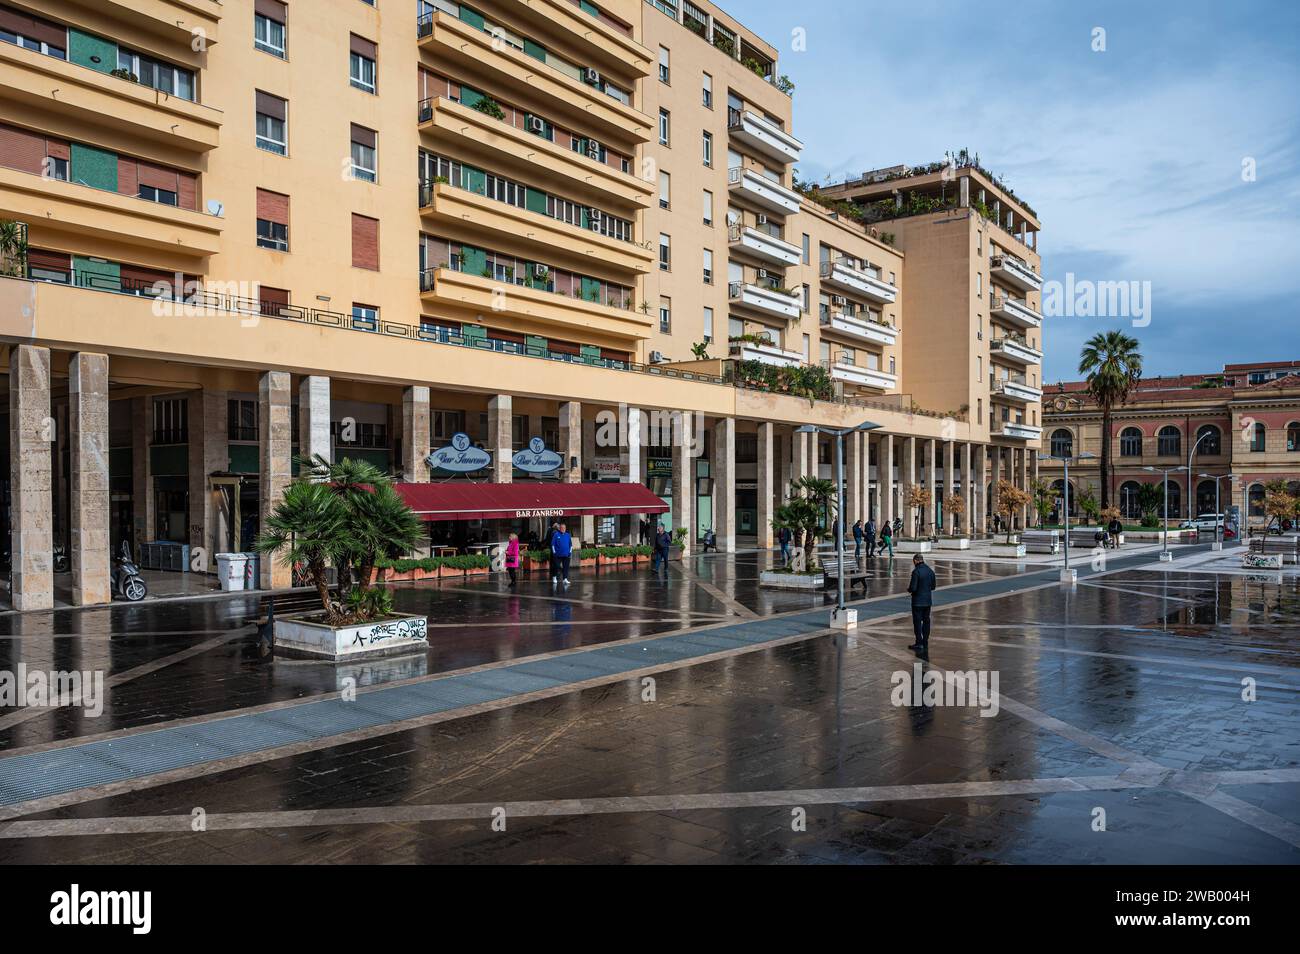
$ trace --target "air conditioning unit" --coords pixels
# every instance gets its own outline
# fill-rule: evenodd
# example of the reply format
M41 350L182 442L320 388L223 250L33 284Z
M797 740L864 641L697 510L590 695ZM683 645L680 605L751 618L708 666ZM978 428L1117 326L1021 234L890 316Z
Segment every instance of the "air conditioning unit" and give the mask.
M527 127L529 132L542 135L545 131L545 123L540 117L530 116L527 120Z
M593 139L587 139L586 151L589 158L599 161L600 157L600 143Z
M664 363L669 359L660 351L655 350L650 352L649 359L651 363Z
M602 211L596 208L589 208L588 213L589 227L593 230L598 230L602 222Z
M756 217L756 221L758 226L764 226L768 224L768 216L764 214L758 214Z
M546 265L538 263L534 263L532 267L533 278L545 280L549 275L549 269Z
M595 86L599 86L602 81L601 76L596 69L588 67L583 69L582 76L585 83Z
M769 273L767 269L761 268L757 270L757 276L759 280L765 280L769 278Z
M846 299L842 296L832 296L831 301L832 305L841 306L841 307L846 305Z

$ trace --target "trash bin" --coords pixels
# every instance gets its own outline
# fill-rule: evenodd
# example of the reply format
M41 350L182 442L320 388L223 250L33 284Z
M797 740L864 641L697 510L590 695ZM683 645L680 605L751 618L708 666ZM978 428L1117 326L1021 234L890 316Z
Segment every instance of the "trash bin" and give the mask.
M259 588L259 569L260 565L259 554L255 553L242 553L241 555L245 560L244 589L251 590L255 590Z
M247 562L247 555L240 553L219 553L214 555L217 562L218 574L221 591L237 591L245 589L245 578Z

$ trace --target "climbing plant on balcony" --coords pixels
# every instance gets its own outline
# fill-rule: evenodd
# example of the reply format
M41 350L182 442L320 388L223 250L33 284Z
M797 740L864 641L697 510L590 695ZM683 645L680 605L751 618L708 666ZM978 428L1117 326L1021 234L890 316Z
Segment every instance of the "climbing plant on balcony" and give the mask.
M12 277L25 277L28 247L26 237L26 226L22 223L12 220L0 219L0 275Z

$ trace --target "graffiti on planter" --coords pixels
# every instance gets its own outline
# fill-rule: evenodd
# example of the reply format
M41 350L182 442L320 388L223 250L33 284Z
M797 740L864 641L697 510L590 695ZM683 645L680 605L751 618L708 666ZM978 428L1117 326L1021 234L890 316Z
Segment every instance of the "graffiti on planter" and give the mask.
M427 641L427 619L420 617L414 617L395 620L377 624L367 630L363 629L356 631L352 645L366 646L393 639L404 641Z

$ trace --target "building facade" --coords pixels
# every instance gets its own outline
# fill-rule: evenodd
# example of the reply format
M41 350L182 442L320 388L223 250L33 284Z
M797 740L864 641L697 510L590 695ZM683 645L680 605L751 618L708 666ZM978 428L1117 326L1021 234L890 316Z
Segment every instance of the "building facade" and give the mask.
M1226 365L1220 373L1144 378L1129 401L1112 413L1110 498L1128 520L1141 517L1138 496L1142 484L1165 484L1165 472L1185 468L1168 474L1168 502L1170 518L1184 518L1236 506L1252 527L1265 524L1264 500L1267 483L1285 480L1293 493L1300 492L1300 361ZM1085 382L1064 382L1046 389L1043 442L1052 455L1100 454L1102 429L1101 412L1087 393ZM1099 459L1084 459L1071 464L1071 496L1090 487L1099 497L1102 478ZM1043 461L1043 476L1063 491L1064 482L1059 462ZM1072 498L1070 512L1077 516L1078 507Z
M52 548L67 549L75 603L107 602L110 548L161 541L190 548L189 567L210 571L215 552L247 550L301 455L364 457L414 483L448 479L424 458L463 432L492 459L473 479L501 483L530 478L511 458L538 437L563 460L550 480L644 482L671 506L666 522L696 536L711 527L723 548L770 544L772 513L799 474L832 475L831 443L795 431L802 424L879 426L848 438L846 515L904 516L907 485L933 490L927 530L944 523L943 497L965 495L970 529L981 530L998 476L1028 484L1037 437L1036 338L1002 362L980 352L985 327L1021 327L1028 304L1001 323L988 293L1032 280L1038 261L1021 247L1038 222L991 182L966 174L1016 216L998 226L969 214L964 274L936 263L912 221L881 233L794 182L793 101L774 48L711 4L603 0L328 0L0 0L0 217L6 230L0 281L0 331L8 372L7 516L13 606L40 609L53 601ZM583 540L628 538L636 519L582 517ZM969 320L945 318L937 300L970 295ZM992 393L1026 368L1034 382L1001 401ZM263 561L263 586L287 584L286 568ZM1031 267L995 262L1010 247Z

